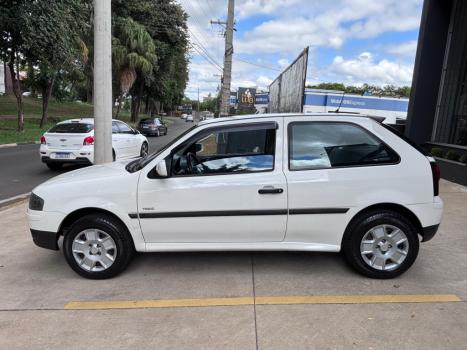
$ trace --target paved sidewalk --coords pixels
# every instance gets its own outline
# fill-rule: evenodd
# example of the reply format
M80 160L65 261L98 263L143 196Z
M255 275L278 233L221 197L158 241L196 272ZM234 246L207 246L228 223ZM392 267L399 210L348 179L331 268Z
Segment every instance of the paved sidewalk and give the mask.
M16 205L0 212L1 241L0 250L0 349L126 349L130 348L185 349L444 349L464 349L467 342L467 216L467 188L443 181L441 189L446 206L445 215L439 233L432 241L422 244L417 263L406 273L397 279L380 281L361 277L348 268L338 254L298 253L291 252L139 254L125 273L111 280L93 281L80 278L66 264L61 252L48 251L33 246L24 216L26 204ZM308 304L260 305L250 304L250 300L268 300L262 297L358 296L364 300L376 295L402 296L419 295L456 295L461 302L449 302L349 304ZM66 310L65 306L72 302L158 301L172 299L174 305L163 308ZM241 298L246 302L233 306L198 306L214 298ZM180 306L181 300L189 299L191 304L185 307Z

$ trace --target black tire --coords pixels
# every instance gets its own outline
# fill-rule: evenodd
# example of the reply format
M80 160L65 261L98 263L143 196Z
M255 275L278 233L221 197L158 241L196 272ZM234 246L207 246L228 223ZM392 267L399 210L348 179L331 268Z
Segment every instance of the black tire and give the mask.
M157 129L155 136L158 137L160 136L160 131L161 130Z
M75 272L83 277L90 279L105 279L114 277L126 269L133 257L135 250L131 236L127 229L121 222L111 215L101 214L92 214L83 217L75 222L70 229L65 235L63 243L63 247L64 255L69 265ZM87 229L97 229L103 231L112 237L116 245L116 256L114 261L110 267L102 271L89 271L82 268L75 259L73 255L72 248L73 242L77 235Z
M116 160L116 155L114 150L112 150L112 157L114 163Z
M357 217L350 223L347 229L342 242L342 251L345 258L351 267L361 274L368 277L378 279L389 279L399 276L412 266L417 256L419 249L419 240L416 228L407 218L396 212L388 210L373 210ZM391 270L382 270L374 268L367 264L361 254L360 245L364 237L370 230L379 225L388 225L393 226L403 231L407 238L408 244L408 250L404 261L398 266Z
M144 156L148 155L149 149L148 143L144 142L143 143L141 147L140 153L140 157L146 157Z
M61 163L46 163L47 167L51 170L57 171L62 169L63 164Z

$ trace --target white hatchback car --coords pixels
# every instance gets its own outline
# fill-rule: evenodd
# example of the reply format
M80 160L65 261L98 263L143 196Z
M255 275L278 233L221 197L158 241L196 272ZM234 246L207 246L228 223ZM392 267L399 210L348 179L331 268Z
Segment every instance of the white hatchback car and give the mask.
M284 115L279 114L216 119L202 122L190 129L155 154L129 162L120 162L80 169L54 178L33 189L27 214L33 239L38 246L57 250L59 237L64 235L63 252L70 266L82 276L95 279L112 277L126 268L135 252L246 250L282 250L342 252L351 266L364 275L375 278L389 278L397 276L409 268L417 257L420 237L422 241L430 240L435 234L441 221L443 203L438 193L439 171L434 159L384 125L370 118L340 114Z
M67 120L57 124L49 130L41 137L40 156L42 161L52 170L57 170L61 168L63 164L69 163L78 164L94 164L94 119L88 118L78 119ZM113 160L118 160L139 157L145 157L148 153L148 141L145 137L122 121L112 120L112 140Z

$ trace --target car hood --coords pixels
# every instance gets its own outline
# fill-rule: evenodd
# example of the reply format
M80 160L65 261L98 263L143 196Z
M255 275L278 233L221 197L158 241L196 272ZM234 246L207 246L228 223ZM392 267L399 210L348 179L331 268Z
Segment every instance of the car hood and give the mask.
M120 161L87 167L68 172L57 176L50 179L37 187L36 189L42 189L51 186L55 186L61 184L78 183L83 184L90 181L93 182L102 180L111 181L110 178L124 176L129 174L125 167L132 160L126 160L124 161Z

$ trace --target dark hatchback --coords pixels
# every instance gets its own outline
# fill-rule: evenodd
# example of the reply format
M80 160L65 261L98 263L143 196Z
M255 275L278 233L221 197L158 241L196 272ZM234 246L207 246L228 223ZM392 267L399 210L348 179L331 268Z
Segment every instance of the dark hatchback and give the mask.
M137 129L141 134L145 135L154 136L167 135L168 129L162 122L160 118L145 118L147 119L142 119L138 124Z

